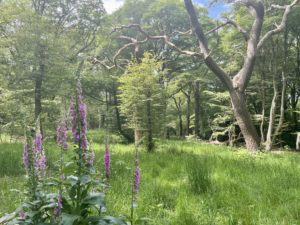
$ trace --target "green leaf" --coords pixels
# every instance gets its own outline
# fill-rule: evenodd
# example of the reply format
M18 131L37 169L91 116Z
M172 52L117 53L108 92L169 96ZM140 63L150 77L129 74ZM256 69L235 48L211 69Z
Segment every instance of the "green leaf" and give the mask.
M95 192L94 193L90 193L83 201L83 203L91 205L100 207L104 207L105 205L104 199L104 195L103 193Z
M111 224L118 225L127 225L127 223L123 220L122 219L110 216L91 216L93 217L89 217L87 220L89 223L97 225L113 225Z
M16 213L14 212L10 214L7 214L4 216L0 218L0 224L1 224L8 221L12 220L16 215Z
M48 209L55 208L56 204L57 203L54 202L50 203L41 207L39 211L42 211L44 209Z
M62 215L62 219L60 223L60 225L73 225L74 223L79 217L78 215L75 215L63 213Z
M78 177L76 176L70 175L72 176L68 176L67 179L71 185L72 186L76 185L78 181Z
M85 175L81 177L80 180L81 184L85 185L91 182L92 181L90 176L86 175Z
M74 162L70 162L66 163L63 169L63 172L66 174L73 173L75 171L76 165L75 166Z

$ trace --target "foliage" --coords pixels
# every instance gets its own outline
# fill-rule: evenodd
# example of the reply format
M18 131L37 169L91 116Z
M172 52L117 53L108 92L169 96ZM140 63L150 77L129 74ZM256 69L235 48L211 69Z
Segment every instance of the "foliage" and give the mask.
M128 119L128 125L133 128L145 131L149 134L155 132L158 134L164 122L162 115L164 115L165 107L165 100L164 79L162 70L162 62L159 61L149 53L145 53L140 63L136 62L132 62L127 68L126 74L119 78L120 86L119 88L120 92L120 99L121 103L120 107L121 111Z
M103 188L107 186L98 179L93 166L94 160L94 153L91 147L91 142L89 145L90 149L87 149L88 145L86 142L87 123L86 118L86 105L82 102L81 89L79 85L76 97L76 104L72 103L70 109L70 113L74 145L74 154L71 162L65 162L63 155L68 145L65 143L67 138L66 129L66 122L61 122L58 130L58 144L61 145L61 156L59 161L60 169L58 175L59 179L52 177L45 178L45 158L41 161L42 157L46 157L42 146L42 137L38 127L33 142L33 147L31 147L31 142L27 140L24 149L24 154L23 159L28 178L27 181L26 201L12 213L5 216L0 219L1 223L9 225L20 224L62 224L66 225L101 224L126 224L123 220L110 216L102 215L105 206Z
M207 225L211 224L220 225L235 223L257 225L267 225L280 224L284 225L297 224L299 208L299 188L300 182L299 175L300 169L299 164L300 160L299 154L291 152L284 152L280 154L270 153L249 154L243 149L232 149L221 145L217 146L201 142L166 140L161 140L157 142L158 148L155 154L149 154L143 151L139 153L142 175L142 180L136 212L136 219L143 217L144 221L136 224L159 224L166 225L170 223L179 225L188 224ZM107 214L114 215L130 215L130 199L128 195L132 189L132 182L128 179L134 172L133 161L135 157L132 145L115 144L110 146L112 155L110 187L107 193L106 202ZM192 192L186 171L186 165L193 162L195 158L201 161L206 157L211 171L211 185L208 191L199 195ZM0 215L13 210L20 202L20 195L12 190L23 186L25 179L24 175L8 176L3 173L0 177L0 201L6 203L0 205ZM103 164L104 142L94 144L96 154L94 167L97 171L102 170ZM20 144L12 143L5 145L0 144L0 151L8 153L12 149L22 148ZM45 143L50 154L58 154L59 150L53 143ZM21 162L21 152L15 152L15 158L19 157ZM49 172L59 172L54 167ZM15 160L8 156L7 160ZM72 156L73 152L67 152Z

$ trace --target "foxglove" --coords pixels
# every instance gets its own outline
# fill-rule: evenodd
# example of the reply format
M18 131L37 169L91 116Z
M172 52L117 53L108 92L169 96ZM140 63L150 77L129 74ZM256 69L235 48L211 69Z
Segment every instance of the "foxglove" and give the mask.
M57 144L63 148L66 149L68 148L67 137L67 129L65 121L61 121L58 126L57 129Z
M110 153L108 145L106 143L106 146L104 156L104 165L106 178L109 178L110 176Z
M137 194L139 189L140 179L140 171L139 162L137 158L136 160L135 165L135 169L134 184L134 193L136 193Z
M24 146L23 159L23 163L26 170L28 170L29 166L29 155L28 150L28 146L27 142Z

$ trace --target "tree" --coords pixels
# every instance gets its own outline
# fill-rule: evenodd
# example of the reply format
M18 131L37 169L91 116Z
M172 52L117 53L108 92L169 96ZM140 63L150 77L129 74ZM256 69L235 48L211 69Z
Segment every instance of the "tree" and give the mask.
M165 97L163 84L159 83L163 75L161 71L162 66L162 62L157 61L155 57L148 53L145 53L140 63L134 62L130 63L124 75L119 79L120 85L119 89L121 93L120 96L120 107L121 111L128 119L129 126L137 130L145 131L146 137L145 135L148 152L153 151L154 147L153 134L158 132L164 117L161 116L165 109Z
M199 47L206 64L222 82L229 92L230 94L235 117L243 134L246 144L248 150L256 150L259 146L259 138L256 130L253 124L245 102L245 89L246 89L253 71L256 56L258 51L263 45L265 41L275 34L283 31L286 25L287 18L292 9L300 0L295 0L289 5L275 8L284 9L284 14L280 25L268 32L260 39L264 19L265 11L264 4L260 1L252 0L244 0L239 1L246 6L251 15L254 19L251 29L249 33L238 26L237 27L245 37L247 44L247 50L245 55L244 64L237 74L232 78L212 59L207 40L201 25L198 20L197 15L191 0L185 0L185 5L189 15L195 34L199 41Z
M140 24L131 24L120 28L124 29L135 28L146 38L142 41L138 41L135 39L131 39L132 43L127 44L122 50L130 46L139 45L148 41L149 40L163 40L165 44L182 54L197 58L204 61L207 66L220 80L229 93L231 98L232 105L235 117L243 135L248 150L253 151L257 150L260 144L259 136L253 123L246 104L245 96L245 92L251 77L254 68L256 56L261 48L268 39L275 34L282 32L285 28L288 16L295 6L300 0L295 0L288 5L283 6L275 5L271 5L270 9L280 10L284 10L284 12L280 24L268 31L261 37L265 13L265 5L259 0L227 1L229 2L245 6L253 19L252 25L248 31L238 24L235 20L229 19L224 23L205 33L202 25L198 19L198 10L197 12L191 0L184 0L185 6L189 16L192 28L192 30L185 32L178 32L182 35L195 34L199 44L199 51L187 50L179 47L172 41L168 35L151 35L142 28ZM246 42L246 51L244 54L244 61L241 67L233 76L225 71L214 59L207 40L207 35L225 26L226 25L231 25L237 29L242 35Z

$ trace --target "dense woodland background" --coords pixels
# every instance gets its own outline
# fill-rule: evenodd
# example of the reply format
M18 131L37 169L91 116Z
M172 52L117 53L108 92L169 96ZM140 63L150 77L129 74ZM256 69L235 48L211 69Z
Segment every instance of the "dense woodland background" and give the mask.
M22 137L26 128L35 127L35 122L39 116L44 138L53 138L56 125L64 111L68 111L70 97L75 91L76 77L80 76L84 97L88 104L89 129L105 128L112 132L119 132L124 138L124 142L145 142L149 151L155 150L154 139L158 137L175 138L194 138L236 146L244 145L244 139L235 114L232 108L232 93L208 63L207 57L201 58L203 51L201 45L233 81L247 59L246 49L251 41L254 17L248 12L256 14L260 10L249 3L257 1L240 1L244 4L228 1L231 10L223 14L220 19L210 18L207 9L194 4L197 16L207 40L200 40L191 28L197 28L197 24L192 24L187 9L189 1L184 1L164 0L127 0L121 8L112 14L107 14L100 0L73 1L69 0L1 0L0 5L0 135L9 134L12 139ZM298 1L269 0L264 2L265 13L262 30L258 35L262 37L271 30L275 31L259 47L254 55L255 65L243 90L239 91L245 100L246 105L263 148L295 148L296 134L299 130L300 106L300 9ZM289 4L293 4L289 12L285 13ZM254 41L256 47L259 41ZM207 41L207 46L203 45Z

